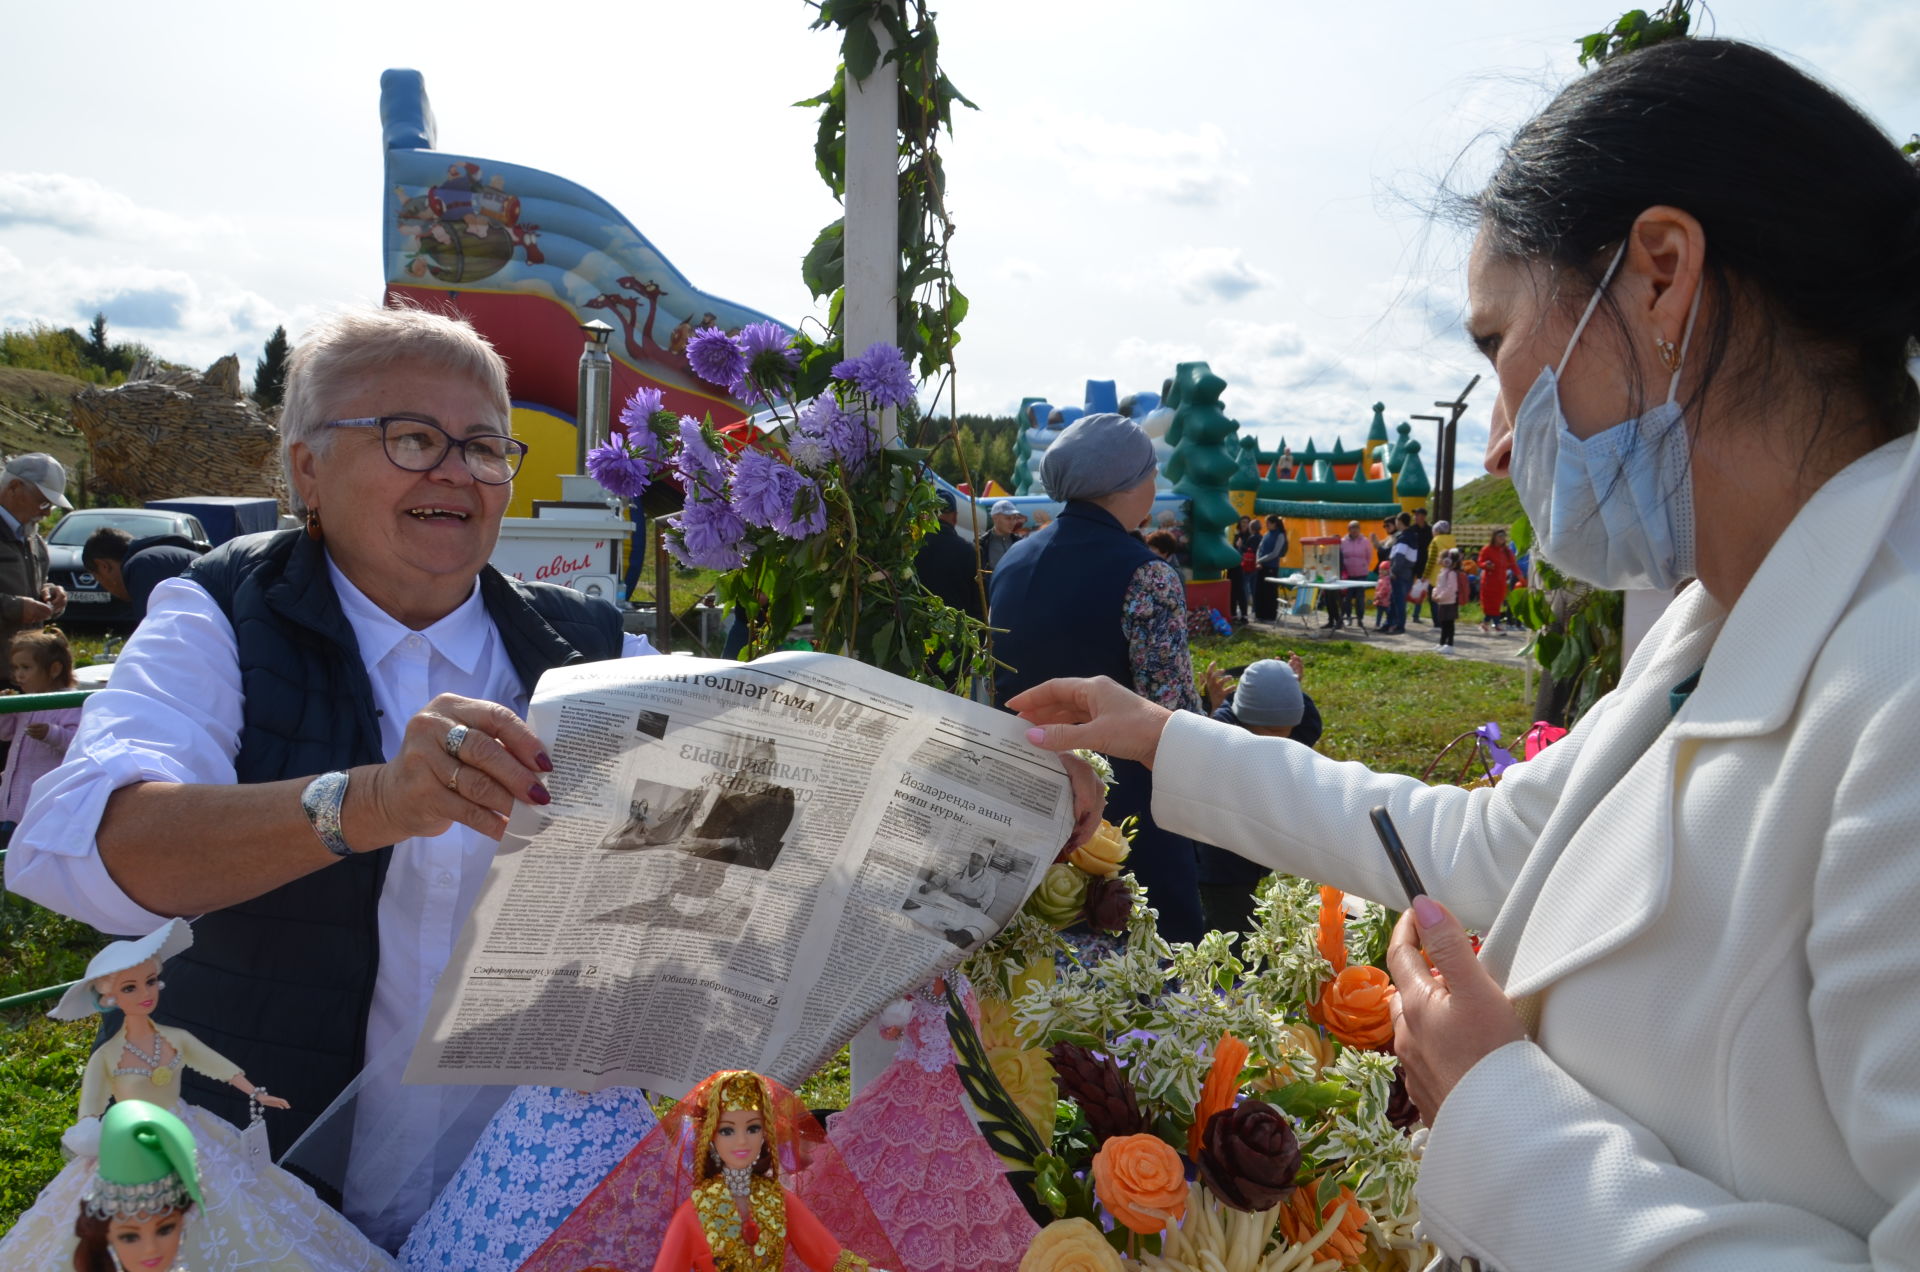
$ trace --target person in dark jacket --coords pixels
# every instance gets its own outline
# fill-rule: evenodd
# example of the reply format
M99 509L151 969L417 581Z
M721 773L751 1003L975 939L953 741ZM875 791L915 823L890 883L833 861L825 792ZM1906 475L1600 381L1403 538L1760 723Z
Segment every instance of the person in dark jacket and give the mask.
M985 615L974 544L957 532L957 501L951 492L941 489L938 494L942 507L939 517L939 529L923 538L916 556L915 570L924 585L951 607L963 610L972 618L983 619Z
M1313 700L1304 691L1299 680L1304 668L1300 656L1292 654L1286 662L1266 658L1245 667L1236 686L1229 686L1227 675L1211 664L1207 669L1204 699L1212 719L1238 726L1260 736L1285 737L1309 747L1317 746L1323 731L1322 718ZM1245 858L1205 843L1199 847L1199 889L1209 930L1251 932L1255 886L1268 872Z
M181 535L156 535L135 540L126 531L105 526L88 537L82 549L82 568L94 576L106 592L133 608L135 621L144 618L151 593L160 582L184 574L208 549Z
M1003 704L1016 693L1054 677L1108 675L1161 705L1199 711L1188 647L1184 586L1177 571L1128 532L1147 518L1155 497L1155 459L1151 441L1137 425L1121 416L1104 413L1084 416L1062 432L1046 451L1041 474L1048 493L1068 502L1052 524L1013 547L993 572L989 621L1002 632L995 638L994 655L1005 665L995 677L996 700ZM1204 934L1192 841L1160 830L1151 816L1152 776L1144 766L1126 760L1114 766L1115 784L1107 796L1107 820L1117 824L1130 815L1140 818L1131 867L1160 914L1160 931L1169 941L1194 941Z
M266 1123L277 1158L366 1065L356 1124L434 1147L438 1155L373 1201L357 1191L351 1155L346 1163L343 1208L377 1242L395 1248L480 1128L442 1125L444 1103L431 1087L401 1086L395 1055L410 1049L514 808L547 803L549 759L523 717L540 673L563 665L649 652L609 603L562 588L510 579L488 565L525 446L512 438L505 364L467 323L425 310L353 310L322 321L293 352L281 419L283 461L303 528L236 538L154 589L140 633L120 657L111 686L94 697L63 765L39 781L6 861L10 888L107 932L148 932L169 916L195 915L193 946L169 964L163 1024L184 1027L293 1105ZM247 1120L246 1100L232 1089L185 1073L185 1097L237 1123Z

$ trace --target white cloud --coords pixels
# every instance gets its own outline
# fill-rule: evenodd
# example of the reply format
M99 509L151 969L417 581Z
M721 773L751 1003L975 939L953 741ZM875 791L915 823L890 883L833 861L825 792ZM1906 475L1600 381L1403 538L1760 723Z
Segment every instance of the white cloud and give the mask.
M1177 292L1190 303L1199 304L1221 301L1236 301L1270 284L1272 279L1254 267L1237 248L1215 247L1187 249L1171 258L1170 271Z
M994 134L993 144L1006 152L1048 162L1063 169L1063 187L1124 198L1144 197L1190 207L1210 207L1226 202L1250 183L1236 168L1236 154L1225 131L1210 122L1188 129L1163 129L1131 124L1079 111L1068 111L1042 104L989 120L985 130Z
M42 323L58 327L84 325L97 311L107 314L111 337L145 342L163 357L203 365L228 352L239 352L245 360L278 324L298 334L297 317L262 296L222 278L148 266L90 265L59 258L28 271L12 253L0 248L0 327L17 328Z
M230 228L216 218L192 218L138 204L132 198L91 178L48 172L0 172L0 229L41 225L78 236L135 242L195 239Z

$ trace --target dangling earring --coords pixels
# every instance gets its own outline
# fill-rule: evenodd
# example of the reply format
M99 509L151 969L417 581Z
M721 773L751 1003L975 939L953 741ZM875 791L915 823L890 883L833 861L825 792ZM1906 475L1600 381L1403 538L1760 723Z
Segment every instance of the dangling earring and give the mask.
M305 519L305 531L309 538L317 542L323 540L323 532L319 514L317 510L309 509Z
M1664 365L1670 372L1678 369L1679 361L1678 346L1672 341L1662 338L1656 338L1656 348Z
M112 1009L116 1006L117 1000L115 996L111 995L99 996L99 1002L103 1010Z
M710 1156L713 1162L716 1167L724 1167L724 1162L716 1146L710 1144L709 1149Z

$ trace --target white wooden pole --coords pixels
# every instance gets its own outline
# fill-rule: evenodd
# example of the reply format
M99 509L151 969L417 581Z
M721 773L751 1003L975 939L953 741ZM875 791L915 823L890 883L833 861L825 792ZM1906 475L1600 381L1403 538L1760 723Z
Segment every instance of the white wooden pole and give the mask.
M847 83L846 169L843 328L846 356L857 356L876 343L897 343L898 215L898 127L897 70L891 62L882 62L866 80ZM875 1025L868 1025L850 1043L851 1089L856 1093L876 1080L891 1062L897 1044L882 1038ZM889 408L880 421L880 444L889 445L897 433L896 412ZM890 36L877 22L874 26L883 57L892 46Z
M897 343L898 215L898 129L897 70L893 63L883 61L866 80L847 83L846 169L843 330L847 357L857 356L876 343ZM882 445L891 442L897 427L894 410L885 411L880 425ZM883 58L893 45L885 29L875 22L874 29Z

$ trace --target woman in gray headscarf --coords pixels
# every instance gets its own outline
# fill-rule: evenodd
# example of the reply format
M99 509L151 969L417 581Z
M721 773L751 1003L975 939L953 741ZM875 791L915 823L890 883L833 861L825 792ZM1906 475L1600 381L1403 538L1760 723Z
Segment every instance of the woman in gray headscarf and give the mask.
M1201 711L1188 649L1184 587L1178 572L1131 533L1153 510L1156 464L1151 441L1135 423L1117 414L1085 415L1061 433L1047 450L1040 476L1050 496L1067 502L1054 523L1011 548L993 573L989 620L997 629L994 654L1005 665L995 677L998 701L1057 676L1107 675L1166 708ZM1109 794L1106 817L1116 824L1128 815L1140 818L1133 869L1159 911L1161 932L1171 941L1193 941L1204 933L1192 841L1160 831L1151 818L1151 775L1143 766L1123 760L1115 765L1116 786Z

